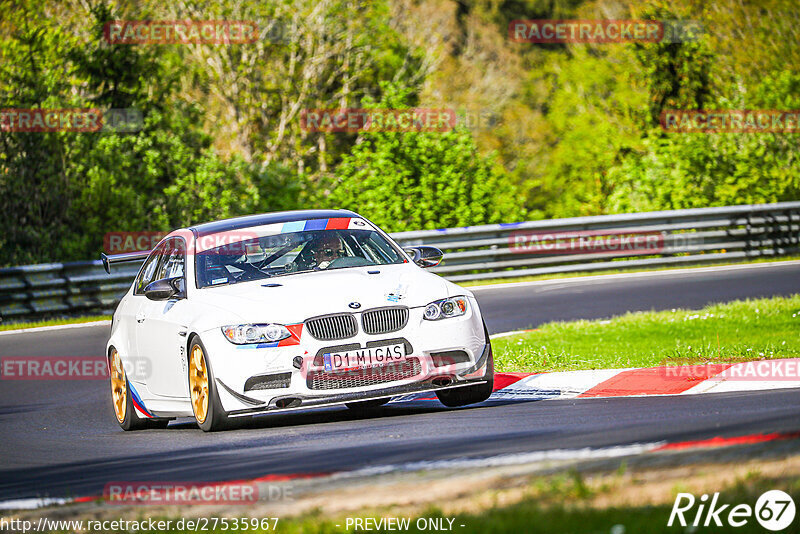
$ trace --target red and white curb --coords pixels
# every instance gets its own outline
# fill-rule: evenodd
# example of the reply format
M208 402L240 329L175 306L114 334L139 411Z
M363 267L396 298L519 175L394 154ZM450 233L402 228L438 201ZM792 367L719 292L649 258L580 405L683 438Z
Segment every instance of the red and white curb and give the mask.
M780 359L730 364L720 364L617 369L588 370L536 373L496 373L494 379L494 390L487 403L494 401L514 401L583 398L599 398L670 395L689 395L710 393L756 391L800 387L800 379L794 379L800 369L800 359ZM414 401L435 401L436 397L431 392L395 397L390 404L395 404ZM775 369L781 370L782 376L775 375Z

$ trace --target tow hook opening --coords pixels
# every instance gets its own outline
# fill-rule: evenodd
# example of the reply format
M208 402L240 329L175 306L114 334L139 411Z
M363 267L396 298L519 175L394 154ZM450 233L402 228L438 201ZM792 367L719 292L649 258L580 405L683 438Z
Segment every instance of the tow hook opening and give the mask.
M301 399L297 398L288 397L286 398L282 398L277 400L275 404L277 408L292 408L300 406L302 402Z

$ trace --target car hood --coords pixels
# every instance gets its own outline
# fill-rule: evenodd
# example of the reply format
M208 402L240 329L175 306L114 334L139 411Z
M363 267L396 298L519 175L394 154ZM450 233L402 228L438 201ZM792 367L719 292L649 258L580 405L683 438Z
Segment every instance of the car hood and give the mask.
M310 317L332 313L352 311L363 311L371 308L396 305L415 307L423 306L434 300L460 294L470 293L436 275L409 264L340 269L282 276L262 280L208 288L192 291L191 300L198 304L224 310L220 320L227 323L233 315L243 322L274 322L286 324L300 323ZM351 303L361 304L358 308L349 307ZM378 270L379 274L370 273Z

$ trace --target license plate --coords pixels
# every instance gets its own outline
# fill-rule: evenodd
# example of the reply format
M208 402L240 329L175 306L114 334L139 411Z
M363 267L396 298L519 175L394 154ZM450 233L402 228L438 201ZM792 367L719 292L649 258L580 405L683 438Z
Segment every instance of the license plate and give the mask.
M347 351L327 353L323 354L325 371L331 371L366 368L401 361L405 359L405 346L402 344L387 345L375 347L352 349Z

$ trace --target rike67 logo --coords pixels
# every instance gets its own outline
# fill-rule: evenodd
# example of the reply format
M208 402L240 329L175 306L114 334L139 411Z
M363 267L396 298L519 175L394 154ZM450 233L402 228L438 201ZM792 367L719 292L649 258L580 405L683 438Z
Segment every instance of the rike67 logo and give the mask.
M693 494L687 493L679 493L672 507L667 526L679 525L683 527L691 526L696 530L701 527L722 527L726 524L733 527L741 527L749 523L753 518L765 529L772 531L781 531L789 527L794 520L796 513L795 504L791 496L781 490L771 490L762 494L756 502L754 508L747 504L734 505L719 503L719 493L714 493L709 503L709 494L704 494L697 500Z

